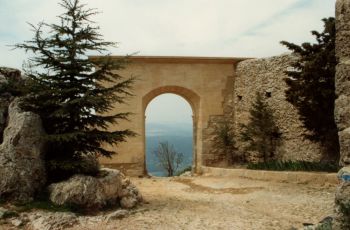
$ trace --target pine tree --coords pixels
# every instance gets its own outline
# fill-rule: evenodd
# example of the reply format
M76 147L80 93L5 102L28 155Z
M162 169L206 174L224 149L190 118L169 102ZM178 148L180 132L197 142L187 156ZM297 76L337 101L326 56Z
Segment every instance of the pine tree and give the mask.
M108 47L115 46L115 43L104 41L98 32L99 28L89 19L97 13L92 9L88 9L78 0L62 0L60 4L66 12L59 16L60 23L56 24L41 23L37 26L31 25L35 34L33 39L16 46L34 54L26 71L29 78L28 87L30 92L23 100L22 107L26 110L38 113L42 118L44 127L47 133L47 150L46 159L49 176L52 180L59 180L67 177L75 173L97 173L84 171L84 156L89 155L110 157L114 152L102 148L102 142L114 145L126 141L126 138L136 134L128 129L111 131L107 130L110 124L114 124L119 120L128 118L129 113L125 112L108 115L102 115L109 114L115 103L124 103L127 97L131 95L130 90L134 81L133 77L126 79L113 71L123 68L124 61L112 61L108 54L97 66L86 56L94 52L105 53Z
M255 101L254 101L250 110L250 120L247 125L242 125L241 139L243 142L247 142L246 151L255 151L259 153L265 162L274 157L277 146L278 147L281 134L278 127L275 122L275 120L272 109L268 105L259 92L258 94L257 92Z
M308 43L304 43L300 46L295 44L284 41L280 42L284 45L300 58L292 64L293 70L287 72L289 77L285 79L288 86L286 93L287 101L297 108L302 122L305 128L312 132L305 137L313 141L318 141L325 144L327 152L335 158L339 156L339 148L337 130L334 118L334 105L336 97L335 92L335 67L337 63L335 55L335 19L331 17L323 19L324 25L324 30L320 33L316 31L311 32L316 38L317 43L313 44Z

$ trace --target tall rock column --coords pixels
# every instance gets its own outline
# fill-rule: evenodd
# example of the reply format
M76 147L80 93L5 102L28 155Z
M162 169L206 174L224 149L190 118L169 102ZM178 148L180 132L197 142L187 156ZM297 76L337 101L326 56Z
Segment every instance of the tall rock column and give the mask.
M338 97L335 103L335 117L338 128L340 147L340 165L345 167L339 171L338 175L341 180L341 183L336 193L335 202L335 210L336 214L333 229L350 229L350 0L337 0L336 5L336 55L338 60L338 64L336 68L336 76L335 80L336 86L336 93Z
M350 0L338 0L336 6L336 55L339 63L336 68L336 94L339 96L335 103L335 117L339 132L340 150L340 164L343 166L350 165Z

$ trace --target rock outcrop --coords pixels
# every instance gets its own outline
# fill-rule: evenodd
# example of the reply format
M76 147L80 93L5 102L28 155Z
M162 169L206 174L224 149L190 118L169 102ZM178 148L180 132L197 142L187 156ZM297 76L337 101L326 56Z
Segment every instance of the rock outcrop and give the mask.
M335 81L337 98L335 104L335 119L337 124L338 130L340 149L340 165L349 167L345 167L339 171L338 176L341 181L341 183L337 190L335 198L335 219L333 229L350 229L350 148L350 88L350 0L337 0L336 7L336 56L338 60L338 63L336 67L336 76Z
M68 180L62 182L51 184L48 188L50 199L53 203L60 205L73 205L83 209L92 209L97 210L107 206L120 205L126 208L133 208L143 199L135 186L131 184L129 180L125 178L123 174L117 170L103 168L100 172L99 175L95 177L83 175L75 175Z
M8 109L8 124L4 132L3 142L0 146L0 198L24 202L30 201L36 193L42 189L46 181L45 166L43 161L44 147L45 143L43 137L45 133L39 116L31 112L23 112L19 107L19 99L15 99L11 103Z
M18 84L24 83L24 78L19 70L5 67L0 67L0 144L3 140L3 133L6 127L7 121L8 111L8 107L10 103L14 97L10 92L1 92L1 87L9 83L10 81L15 82Z
M350 0L338 0L336 7L336 55L338 60L338 64L336 68L336 77L335 81L336 85L336 93L338 97L335 103L335 117L339 132L340 148L340 164L344 166L350 164L350 105L349 107L350 101L350 44Z

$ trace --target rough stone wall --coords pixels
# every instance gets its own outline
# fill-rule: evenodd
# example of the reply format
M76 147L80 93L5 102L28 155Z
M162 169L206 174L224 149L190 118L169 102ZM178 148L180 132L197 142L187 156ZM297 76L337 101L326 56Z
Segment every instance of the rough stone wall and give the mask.
M337 1L336 10L336 55L338 60L338 64L336 68L336 93L338 97L335 103L335 117L339 133L340 149L340 164L344 166L350 164L350 93L350 1L348 0Z
M336 68L336 76L335 80L336 88L336 93L338 97L335 103L335 117L338 129L340 149L340 165L347 166L340 170L337 176L342 180L340 185L337 190L335 198L335 220L333 224L333 229L337 230L350 229L350 151L350 72L350 0L337 0L336 7L336 56L338 60L338 64Z
M249 110L256 97L256 92L260 92L266 98L269 105L275 112L276 122L282 133L282 141L276 152L276 158L280 160L296 160L319 161L322 156L322 145L309 141L303 135L308 131L302 125L297 112L293 105L287 102L285 96L285 91L287 86L283 79L287 77L285 73L290 64L296 57L292 55L284 54L284 55L268 58L246 60L238 63L234 85L233 94L233 98L226 100L227 106L232 109L230 115L234 120L234 127L238 150L240 152L244 152L244 143L241 142L238 137L241 130L240 125L249 121ZM251 153L248 157L247 161L257 161L256 157Z

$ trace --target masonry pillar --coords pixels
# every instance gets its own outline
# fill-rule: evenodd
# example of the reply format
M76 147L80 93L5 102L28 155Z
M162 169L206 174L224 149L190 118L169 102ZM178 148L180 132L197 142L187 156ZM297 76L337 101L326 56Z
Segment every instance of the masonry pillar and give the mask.
M335 80L336 88L336 93L338 97L335 103L335 117L338 129L340 148L340 165L345 167L339 171L338 175L341 180L341 183L336 193L335 204L335 210L336 214L333 229L350 229L350 0L337 0L336 5L336 55L338 62L336 69L336 76Z

